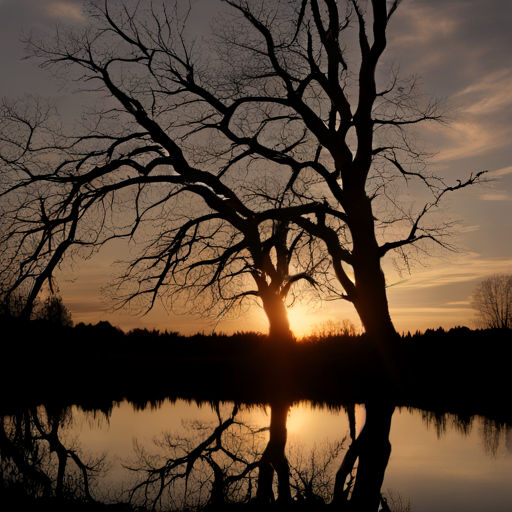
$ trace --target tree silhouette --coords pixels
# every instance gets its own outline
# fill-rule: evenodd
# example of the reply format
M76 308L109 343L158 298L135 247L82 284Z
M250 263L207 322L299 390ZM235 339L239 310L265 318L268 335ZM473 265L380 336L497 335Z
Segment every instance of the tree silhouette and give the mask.
M194 422L186 426L188 432L184 435L168 432L154 441L162 453L153 452L135 442L135 457L123 464L136 474L138 479L128 492L130 502L154 510L158 505L174 509L218 507L222 511L226 505L254 505L258 509L292 510L296 508L316 510L327 505L336 510L364 511L377 509L387 501L380 492L391 449L389 434L394 407L387 404L367 404L367 416L364 427L359 436L355 436L355 424L348 450L345 436L338 441L315 445L309 454L299 447L287 447L287 419L290 408L290 402L277 399L270 407L270 425L264 428L256 428L239 417L239 410L236 405L227 416L215 405L217 421L210 424ZM268 440L265 446L263 433L268 430ZM347 411L352 422L356 420L352 412Z
M58 285L54 278L48 281L47 297L43 300L40 300L34 311L33 319L43 320L52 324L69 327L73 327L72 314L65 305L61 296Z
M229 503L244 503L251 498L256 479L254 474L258 467L262 449L264 429L255 428L238 417L239 409L235 404L227 417L217 404L214 408L218 420L211 424L194 421L186 426L187 434L168 432L154 441L161 453L152 453L137 442L134 443L135 454L133 458L122 464L139 476L136 482L127 492L130 503L142 506L149 510L155 510L161 504L174 510L191 508L199 510L207 507L220 507Z
M172 191L163 199L154 197L155 190L149 183L149 191L139 190L135 199L136 219L132 227L107 225L107 210L93 203L102 202L111 191L111 187L102 188L87 200L87 205L77 206L70 212L61 209L61 195L69 192L53 166L57 146L48 148L46 138L58 128L51 108L37 99L27 97L24 101L3 104L5 132L17 132L19 140L8 135L3 141L3 162L11 174L4 184L3 254L6 264L2 270L2 287L7 298L28 281L33 281L32 289L24 300L25 316L29 317L36 303L36 297L46 282L52 282L54 271L66 252L74 254L92 251L112 238L135 237L146 230L150 233L144 241L144 247L132 261L128 262L108 289L116 307L130 306L138 310L151 309L159 296L176 309L182 308L189 313L195 304L197 312L220 317L231 310L242 307L244 300L251 297L259 297L269 320L271 337L286 343L292 339L285 303L290 304L303 297L304 287L299 287L301 294L294 291L302 280L318 295L318 281L328 285L328 260L312 236L286 222L269 218L254 223L252 218L243 223L236 213L222 208L216 213L212 207L205 214L205 206L191 207L187 186ZM45 304L36 306L38 318L59 303L48 299ZM78 165L65 160L70 157L69 149L60 143L60 165ZM267 202L271 200L261 183L251 194ZM52 187L44 192L41 183L47 180L60 185L62 189ZM100 224L100 229L95 231L87 222ZM47 171L42 177L31 174L42 170ZM215 202L220 198L206 188ZM187 203L189 210L183 214L183 203ZM18 134L26 129L26 140ZM77 140L88 145L87 137ZM28 145L22 149L17 144L22 142ZM75 205L83 203L81 194ZM27 173L31 177L25 181L22 176ZM18 275L12 272L13 267L19 269ZM175 215L171 212L173 208L180 212ZM60 140L69 140L62 134ZM178 201L173 197L180 192ZM153 211L160 208L155 217ZM80 218L85 214L89 220Z
M140 308L152 306L159 296L174 306L175 311L193 312L219 320L232 311L238 314L251 304L250 299L259 298L269 321L269 336L284 343L293 339L287 313L286 306L313 294L319 299L319 282L328 287L328 259L319 248L314 238L300 230L294 230L287 222L275 221L262 225L259 230L241 232L234 229L217 214L209 214L188 221L183 225L159 234L145 249L141 255L122 265L122 270L108 289L117 308L130 307L137 301ZM299 285L306 282L308 289Z
M471 307L476 311L477 322L478 326L484 328L512 329L512 274L495 274L484 279L477 285L471 297Z
M194 40L186 34L187 13L178 4L134 4L105 0L88 5L89 25L56 28L52 37L32 35L27 39L28 51L45 68L95 99L81 127L71 135L65 133L49 106L4 105L2 152L3 239L2 260L19 270L8 285L12 291L29 279L34 283L27 308L65 255L84 255L115 237L147 245L162 233L172 234L148 267L156 273L138 275L135 296L160 294L168 266L175 264L175 248L180 260L187 257L190 245L175 245L183 227L210 226L208 248L215 247L217 225L229 225L243 241L250 257L248 266L263 301L270 274L258 264L257 257L277 225L289 225L320 242L329 256L343 298L354 304L366 332L384 347L396 336L389 312L381 259L393 250L406 265L416 250L422 255L428 242L447 247L451 223L433 217L446 194L480 181L480 174L451 186L427 167L428 154L420 148L409 128L423 122L442 122L444 110L438 101L423 96L417 78L402 78L391 68L388 82L382 85L376 70L385 48L388 24L400 1L373 0L366 9L356 0L257 1L225 0L227 12L216 23L211 41ZM398 201L399 183L418 182L431 194L431 199L418 209ZM226 255L233 258L241 247L235 242L233 251L223 243L218 256L205 258L216 268ZM270 244L274 271L279 266L275 255L277 244ZM355 42L359 55L355 57L349 47ZM214 270L208 284L221 276ZM278 288L289 284L285 278Z

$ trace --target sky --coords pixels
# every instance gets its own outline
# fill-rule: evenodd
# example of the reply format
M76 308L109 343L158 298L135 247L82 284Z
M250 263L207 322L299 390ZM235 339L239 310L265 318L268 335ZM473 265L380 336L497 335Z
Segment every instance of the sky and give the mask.
M452 184L482 170L488 170L489 184L459 191L451 197L447 214L460 220L457 241L458 253L438 252L416 264L410 274L397 275L388 260L383 262L388 284L388 295L392 319L399 332L463 325L472 326L473 313L470 304L470 295L479 281L487 275L512 272L512 60L511 1L502 0L403 0L388 28L388 47L381 62L383 67L399 63L402 75L416 74L421 77L426 94L443 99L449 108L449 123L430 127L422 132L428 147L437 153L431 164ZM69 119L80 114L81 99L60 88L49 75L24 57L21 35L32 30L50 30L57 23L79 22L83 20L83 1L76 0L0 0L0 96L12 98L25 92L52 98L63 115ZM159 307L143 317L120 313L111 313L101 295L101 288L112 274L112 262L125 256L126 249L121 243L112 243L74 271L58 277L61 294L76 323L105 320L126 330L138 327L166 329L185 333L220 331L254 330L266 332L267 324L263 311L255 306L243 317L224 320L217 324L187 315L176 316ZM347 317L359 328L360 323L351 305L341 301L293 307L290 311L291 327L298 336L308 332L312 325ZM205 32L220 6L219 0L192 0L193 7L191 21L197 33Z

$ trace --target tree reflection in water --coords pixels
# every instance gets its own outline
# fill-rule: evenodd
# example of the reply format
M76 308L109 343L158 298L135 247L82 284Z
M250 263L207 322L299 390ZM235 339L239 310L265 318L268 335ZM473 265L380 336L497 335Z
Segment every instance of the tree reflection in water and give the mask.
M390 510L388 502L381 500L381 487L390 453L389 433L394 407L380 404L367 404L366 423L360 435L356 439L354 408L348 408L351 442L347 450L348 436L339 441L314 446L309 455L304 455L304 449L298 446L286 451L287 433L286 424L291 402L275 401L270 406L270 427L262 429L252 426L239 416L238 406L234 406L227 415L222 413L219 406L215 406L217 420L215 424L193 422L186 425L187 435L165 433L154 441L160 452L154 453L135 443L135 457L124 465L137 474L138 480L129 491L129 500L133 505L156 509L183 509L224 508L228 505L245 504L260 509L272 506L280 509L297 508L315 509L329 504L331 508L342 511L377 511L380 505L386 510ZM265 446L265 433L268 429L268 440Z
M479 436L481 439L484 452L492 458L496 458L502 443L506 446L507 451L512 452L512 426L484 417L479 417ZM470 435L477 417L473 416L464 416L442 412L428 411L421 411L422 419L427 428L434 428L439 439L446 435L449 426L453 428L465 437Z
M37 498L65 498L95 502L93 489L97 487L99 479L106 472L105 455L92 456L85 453L76 440L69 435L73 425L71 408L41 406L23 410L16 414L3 417L0 422L0 489L4 503L24 497Z
M135 457L123 465L137 474L139 481L128 491L130 502L139 506L148 507L153 511L157 506L178 510L202 508L207 505L217 505L237 501L247 501L252 495L256 477L254 473L263 452L264 431L236 418L239 412L238 406L234 406L226 419L221 412L220 407L216 405L217 424L212 424L195 421L185 424L188 435L168 432L153 441L159 451L151 452L134 441Z
M348 432L337 441L313 444L311 451L297 442L290 444L287 438L287 420L292 403L285 400L275 400L270 406L270 424L262 428L252 424L237 405L212 405L216 420L211 423L196 421L185 423L181 433L163 432L150 446L134 443L135 450L131 460L125 460L124 465L134 475L131 482L123 482L124 490L116 494L102 486L99 477L105 474L104 456L95 457L87 456L77 443L71 409L45 406L30 408L3 418L0 425L0 506L17 504L21 498L69 498L94 505L110 491L109 503L124 501L125 510L186 510L240 508L258 510L270 508L278 510L314 510L326 508L339 511L406 512L411 510L411 503L395 491L389 489L384 496L381 489L391 450L389 436L394 407L381 403L367 403L365 424L360 434L356 436L355 407L345 407L349 420ZM482 418L477 422L484 451L493 458L504 446L509 448L511 429L505 424ZM432 425L440 438L453 426L464 436L471 434L476 418L422 411L422 417L428 428Z

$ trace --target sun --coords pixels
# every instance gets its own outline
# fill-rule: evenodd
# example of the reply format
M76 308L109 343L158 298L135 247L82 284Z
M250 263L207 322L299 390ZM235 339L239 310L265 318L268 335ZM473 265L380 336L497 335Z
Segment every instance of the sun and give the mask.
M288 310L289 321L290 323L291 329L295 336L299 339L310 333L311 327L315 322L315 314L308 308L304 306L296 306Z

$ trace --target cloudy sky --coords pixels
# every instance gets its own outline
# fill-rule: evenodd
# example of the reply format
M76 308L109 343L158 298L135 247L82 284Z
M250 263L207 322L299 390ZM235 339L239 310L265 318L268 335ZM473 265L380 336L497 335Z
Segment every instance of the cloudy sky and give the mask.
M437 253L414 268L410 275L396 275L388 262L384 263L389 285L389 298L392 317L398 330L403 331L442 326L471 325L472 314L468 298L480 278L493 273L512 272L512 57L512 1L501 0L403 0L389 27L387 49L382 65L399 64L403 75L416 74L422 77L425 91L445 100L450 109L450 123L423 131L429 147L437 153L433 165L449 180L462 179L472 173L487 169L492 180L485 186L462 191L450 199L449 214L460 219L458 253ZM0 0L0 95L12 98L24 92L52 97L63 115L70 117L79 114L79 100L57 86L48 75L23 57L22 33L34 30L50 30L55 23L80 22L83 18L83 2L79 0ZM65 302L72 311L75 322L107 320L126 329L141 326L178 330L186 333L211 330L211 324L186 316L175 317L159 309L142 318L108 313L100 295L100 288L109 278L113 261L124 256L123 245L111 245L71 275L63 276L59 284ZM300 334L324 320L348 317L359 325L349 305L331 301L312 311L305 307L293 309L290 313L293 329ZM220 5L219 0L193 0L193 25L197 32L205 31ZM229 332L240 329L266 330L265 315L256 308L243 318L221 322L217 329Z

